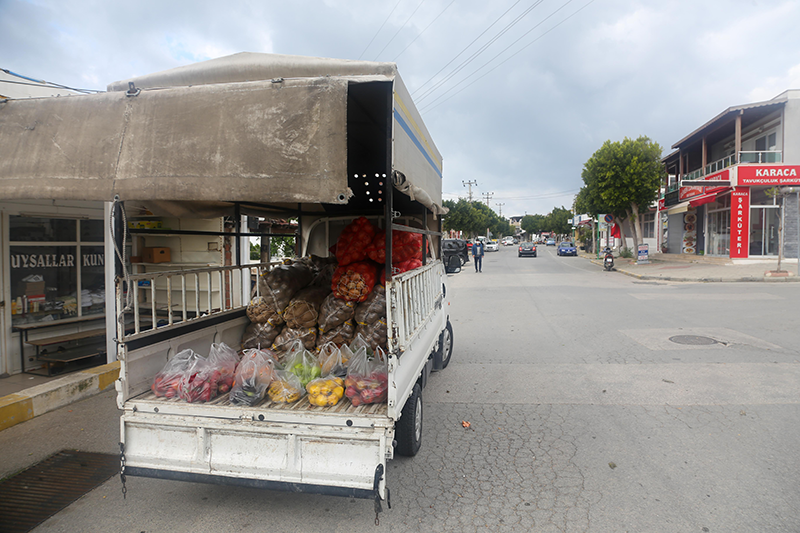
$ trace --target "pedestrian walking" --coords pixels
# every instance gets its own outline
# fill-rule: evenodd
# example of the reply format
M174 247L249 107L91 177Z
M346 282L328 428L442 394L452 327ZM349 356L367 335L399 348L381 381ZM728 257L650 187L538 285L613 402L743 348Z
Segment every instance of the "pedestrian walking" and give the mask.
M472 251L475 267L476 272L482 272L482 259L484 255L484 245L483 241L476 241L472 247Z

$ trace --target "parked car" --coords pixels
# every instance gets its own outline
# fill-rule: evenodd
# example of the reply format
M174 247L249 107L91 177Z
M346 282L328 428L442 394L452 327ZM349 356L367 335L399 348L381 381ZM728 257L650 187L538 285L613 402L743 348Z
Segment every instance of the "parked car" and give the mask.
M496 252L499 251L499 245L497 241L495 240L486 240L484 243L486 253L487 252L492 251Z
M445 265L449 264L449 257L455 255L459 257L462 265L468 262L469 258L468 252L469 253L467 241L460 239L444 239L442 242L442 257Z
M557 251L557 255L561 256L570 255L577 256L577 249L574 243L568 241L564 241L559 244Z
M556 245L555 240L551 238L552 239L547 239L545 243L546 243L546 246L554 246Z
M537 257L537 252L536 245L532 242L524 242L519 244L518 253L518 257L528 256Z

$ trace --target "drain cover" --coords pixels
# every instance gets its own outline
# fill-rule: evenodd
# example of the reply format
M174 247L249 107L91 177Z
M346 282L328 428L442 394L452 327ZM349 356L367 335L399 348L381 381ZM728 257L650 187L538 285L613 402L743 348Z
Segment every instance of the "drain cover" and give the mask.
M703 336L691 335L678 335L669 338L669 340L673 342L678 344L689 345L711 345L718 343L714 339L707 337Z
M117 455L64 450L0 483L0 531L7 533L26 533L101 484L119 472L120 460Z

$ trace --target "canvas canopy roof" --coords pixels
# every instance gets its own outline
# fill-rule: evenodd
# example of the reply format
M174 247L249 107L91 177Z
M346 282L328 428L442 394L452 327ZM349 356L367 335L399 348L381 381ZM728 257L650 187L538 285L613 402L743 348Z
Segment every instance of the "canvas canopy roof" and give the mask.
M8 100L0 103L0 194L4 199L47 198L111 201L115 198L153 203L192 202L209 207L220 202L242 202L280 204L317 203L346 204L353 193L348 187L348 133L348 94L350 83L389 82L394 98L392 109L393 130L392 163L398 188L436 213L441 213L441 158L393 64L266 54L244 53L109 84L107 93L27 100Z

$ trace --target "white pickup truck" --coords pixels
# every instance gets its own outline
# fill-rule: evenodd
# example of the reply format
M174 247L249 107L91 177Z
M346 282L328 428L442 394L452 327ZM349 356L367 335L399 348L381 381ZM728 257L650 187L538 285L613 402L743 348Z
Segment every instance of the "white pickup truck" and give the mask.
M121 363L117 402L121 411L122 475L205 482L375 499L376 513L388 495L386 464L396 453L414 455L421 445L423 413L422 392L430 372L448 366L454 342L448 312L445 265L441 262L441 157L393 64L245 53L111 84L104 94L5 103L4 116L35 126L14 134L20 149L34 150L37 155L8 163L0 179L14 180L16 195L106 201L106 219L118 260L107 259L107 322L117 324L113 347ZM225 394L205 404L156 397L150 389L154 376L170 358L186 348L208 355L212 342L238 347L248 320L244 311L257 287L253 281L270 263L247 264L250 237L248 220L258 216L298 220L298 255L326 256L345 225L360 215L369 218L386 236L386 305L389 389L387 403L353 406L346 400L333 407L311 406L307 399L286 406L266 401L251 407L231 404ZM179 219L224 219L223 239L234 243L228 261L216 267L170 269L132 273L125 252L130 236L127 221L134 211ZM392 276L392 230L422 232L427 253L420 268ZM154 228L135 230L146 235L169 234L178 241L211 232Z

